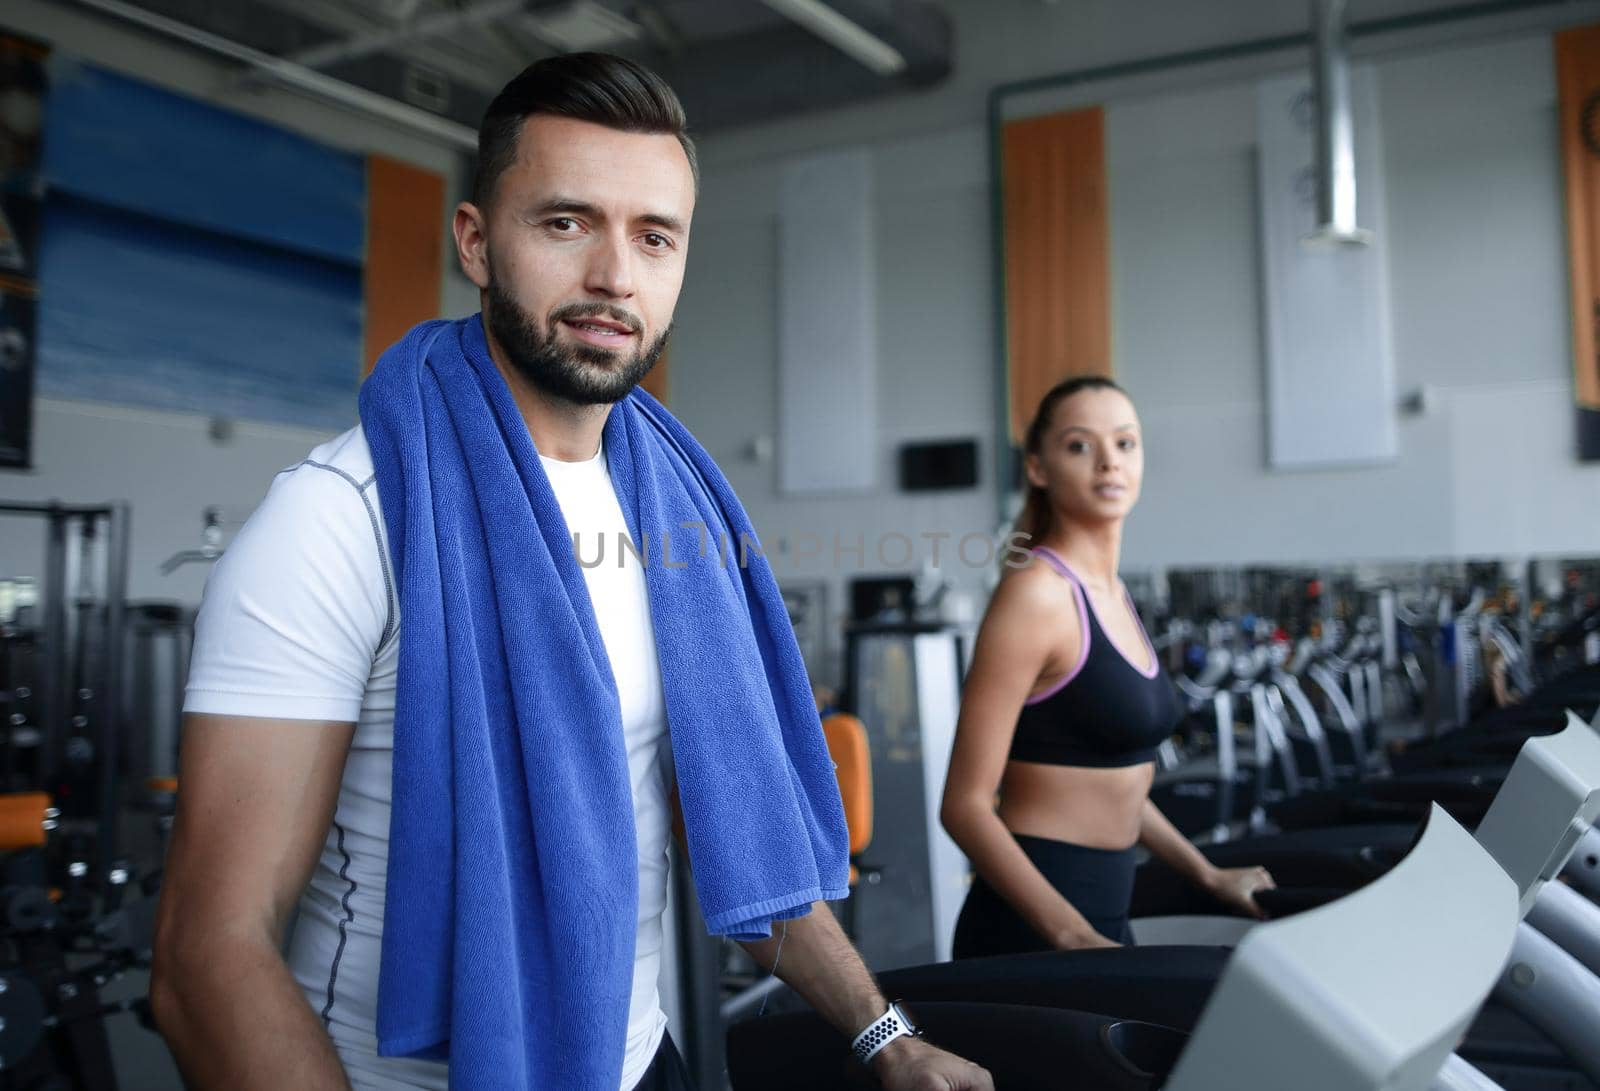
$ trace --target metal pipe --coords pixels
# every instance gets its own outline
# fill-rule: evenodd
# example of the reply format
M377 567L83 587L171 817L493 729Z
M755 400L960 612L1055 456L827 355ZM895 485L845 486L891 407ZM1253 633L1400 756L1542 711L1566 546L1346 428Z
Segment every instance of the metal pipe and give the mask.
M500 19L521 12L526 6L526 0L492 0L477 6L440 13L393 28L369 32L292 53L281 59L286 62L316 69L381 52L391 47Z
M40 502L10 501L0 501L0 514L33 515L52 517L58 514L70 516L105 516L111 513L113 505L80 505L64 504L56 501Z
M1562 873L1572 885L1592 900L1600 903L1600 829L1590 828L1578 842Z
M1309 240L1334 244L1365 245L1371 236L1357 226L1357 195L1352 96L1345 26L1345 0L1313 0L1314 43L1312 72L1315 103L1314 159L1316 183L1317 226Z
M1526 919L1529 924L1564 949L1592 972L1600 975L1600 907L1561 882L1544 883Z
M1218 775L1216 820L1212 829L1213 840L1219 842L1228 840L1231 835L1235 798L1235 789L1238 764L1233 728L1234 722L1234 705L1231 691L1224 687L1218 690L1214 698L1214 705Z
M988 93L992 102L1019 95L1182 68L1190 68L1308 47L1313 43L1311 34L1303 32L1273 36L1084 68L997 85ZM1503 15L1527 15L1531 10L1544 9L1572 10L1573 0L1491 0L1382 19L1350 23L1347 28L1347 38L1355 41Z
M54 793L61 761L67 704L67 649L66 593L68 534L67 520L72 517L64 511L51 511L49 517L44 585L41 596L44 644L44 669L42 677L45 687L40 726L43 733L40 746L41 773L45 789Z
M768 8L785 16L880 76L890 78L902 73L908 66L904 56L890 44L819 0L761 0Z
M131 509L127 502L117 502L110 516L105 553L106 577L103 587L106 613L103 659L104 687L99 708L97 750L100 761L100 846L99 867L102 874L114 864L118 849L118 825L123 801L120 797L120 748L125 702L126 597L129 556Z
M1592 1032L1600 1013L1600 979L1542 934L1524 922L1518 928L1511 956L1491 996L1516 1011L1557 1044L1576 1068L1592 1080L1600 1081L1600 1039Z
M292 62L118 0L72 0L77 4L251 67L263 77L281 85L404 127L465 150L476 151L477 135L472 129Z

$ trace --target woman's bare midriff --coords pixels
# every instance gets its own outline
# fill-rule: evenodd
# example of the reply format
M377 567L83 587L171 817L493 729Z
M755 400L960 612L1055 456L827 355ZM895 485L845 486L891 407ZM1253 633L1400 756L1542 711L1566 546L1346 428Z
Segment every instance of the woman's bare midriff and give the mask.
M1138 840L1142 812L1154 775L1154 763L1114 768L1089 768L1010 760L1007 764L1001 780L998 816L1012 833L1068 842L1089 847L1119 850L1130 846Z

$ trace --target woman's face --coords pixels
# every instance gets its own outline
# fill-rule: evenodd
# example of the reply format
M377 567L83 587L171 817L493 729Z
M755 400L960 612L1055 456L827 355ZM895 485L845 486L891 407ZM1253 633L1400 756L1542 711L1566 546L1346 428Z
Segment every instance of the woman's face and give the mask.
M1130 400L1122 392L1103 388L1083 390L1058 403L1038 453L1027 455L1026 465L1029 482L1046 490L1052 506L1072 520L1099 523L1125 518L1139 497L1143 471L1143 449L1138 417Z

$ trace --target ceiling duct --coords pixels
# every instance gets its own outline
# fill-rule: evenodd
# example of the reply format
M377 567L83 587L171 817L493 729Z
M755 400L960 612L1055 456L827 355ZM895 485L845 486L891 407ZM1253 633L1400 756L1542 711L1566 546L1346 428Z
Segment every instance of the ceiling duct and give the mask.
M248 66L266 80L309 95L402 126L463 150L476 151L477 130L391 98L337 79L316 70L286 60L120 0L75 0L77 4Z
M1371 233L1357 226L1357 195L1351 78L1345 26L1346 0L1313 0L1313 86L1315 106L1314 160L1316 191L1317 226L1306 242L1325 245L1364 245L1371 241Z
M893 78L906 70L908 62L899 50L856 22L818 0L761 0L768 7L792 20L880 76Z

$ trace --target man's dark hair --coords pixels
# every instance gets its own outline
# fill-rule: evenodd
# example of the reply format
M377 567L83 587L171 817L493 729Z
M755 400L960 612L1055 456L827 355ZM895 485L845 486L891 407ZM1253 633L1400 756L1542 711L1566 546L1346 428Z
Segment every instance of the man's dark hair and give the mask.
M535 115L553 115L584 121L627 132L674 135L679 139L698 185L698 166L694 145L687 133L685 113L674 91L655 72L624 58L594 51L553 56L533 63L510 81L489 105L480 126L472 202L482 208L493 193L498 178L515 160L517 142L525 118Z

